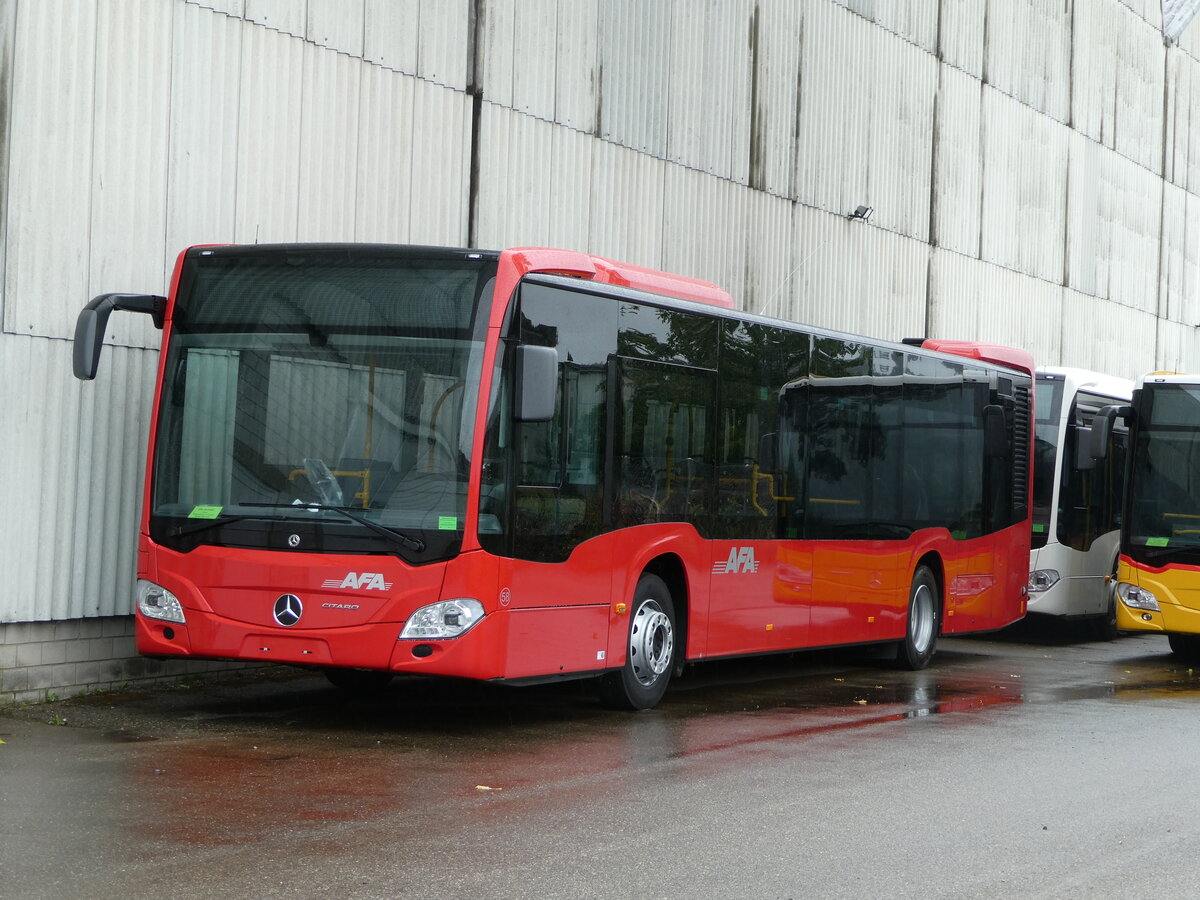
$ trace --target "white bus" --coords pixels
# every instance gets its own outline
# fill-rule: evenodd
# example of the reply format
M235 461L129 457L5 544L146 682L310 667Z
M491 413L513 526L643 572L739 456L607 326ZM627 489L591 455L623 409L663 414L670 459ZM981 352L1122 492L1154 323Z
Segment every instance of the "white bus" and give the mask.
M1088 453L1089 428L1097 412L1106 406L1130 403L1133 382L1085 370L1061 367L1043 367L1036 373L1034 491L1028 613L1093 619L1098 637L1111 640L1117 633L1111 580L1116 568L1128 431L1119 423L1112 431L1110 451L1104 459L1094 460Z

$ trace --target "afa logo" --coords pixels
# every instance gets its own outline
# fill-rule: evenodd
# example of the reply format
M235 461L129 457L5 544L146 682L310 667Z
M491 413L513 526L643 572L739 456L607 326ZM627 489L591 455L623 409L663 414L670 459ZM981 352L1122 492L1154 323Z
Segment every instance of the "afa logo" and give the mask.
M392 584L385 582L382 573L362 573L350 572L340 581L333 579L325 580L322 584L322 588L331 589L374 590L385 591L391 589Z
M758 569L758 563L754 557L754 547L732 547L727 560L715 562L712 568L712 574L739 574L756 573Z

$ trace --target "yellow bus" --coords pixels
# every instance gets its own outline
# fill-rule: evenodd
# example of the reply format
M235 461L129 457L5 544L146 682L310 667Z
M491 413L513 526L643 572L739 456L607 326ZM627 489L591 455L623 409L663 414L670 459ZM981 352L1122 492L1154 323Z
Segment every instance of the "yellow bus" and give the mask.
M1167 634L1171 649L1180 657L1200 657L1200 376L1153 372L1137 381L1130 405L1113 405L1101 410L1092 429L1090 454L1103 459L1114 422L1118 418L1129 424L1129 455L1126 471L1126 492L1120 532L1120 548L1115 583L1118 630L1138 632L1145 631Z

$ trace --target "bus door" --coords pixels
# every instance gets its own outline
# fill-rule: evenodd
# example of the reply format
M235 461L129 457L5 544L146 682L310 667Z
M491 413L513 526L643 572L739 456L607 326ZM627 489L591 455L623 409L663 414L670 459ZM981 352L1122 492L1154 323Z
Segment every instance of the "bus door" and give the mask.
M1119 521L1123 492L1123 480L1129 433L1122 419L1116 419L1110 434L1110 445L1104 458L1096 460L1088 454L1088 440L1093 419L1100 409L1122 401L1080 391L1074 399L1068 417L1064 444L1056 528L1058 542L1078 552L1065 557L1072 569L1059 575L1068 579L1073 599L1071 609L1079 613L1103 613L1109 603L1109 585L1103 576L1114 573L1117 555Z
M550 420L513 422L503 394L487 454L481 510L496 534L480 534L481 543L502 558L499 603L508 610L507 677L588 671L607 667L614 562L605 495L610 360L615 350L615 307L608 299L543 285L523 284L514 327L515 345L553 347L558 355L556 407ZM504 382L503 391L512 390L511 380Z

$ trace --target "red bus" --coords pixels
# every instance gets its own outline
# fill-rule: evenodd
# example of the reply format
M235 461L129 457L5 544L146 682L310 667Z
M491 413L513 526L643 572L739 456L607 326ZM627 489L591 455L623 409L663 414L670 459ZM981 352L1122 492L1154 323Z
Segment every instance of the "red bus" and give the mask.
M179 255L169 297L107 293L91 301L76 323L75 372L93 379L110 310L150 313L165 331L149 444L136 599L136 646L151 656L273 661L322 668L338 686L370 686L401 672L515 682L598 676L602 700L620 708L651 708L684 662L848 644L890 643L901 666L923 668L942 634L1000 629L1023 616L1030 537L1032 359L1002 346L940 342L885 343L750 315L715 285L572 252L529 248L496 252L407 246L315 244L193 247Z

